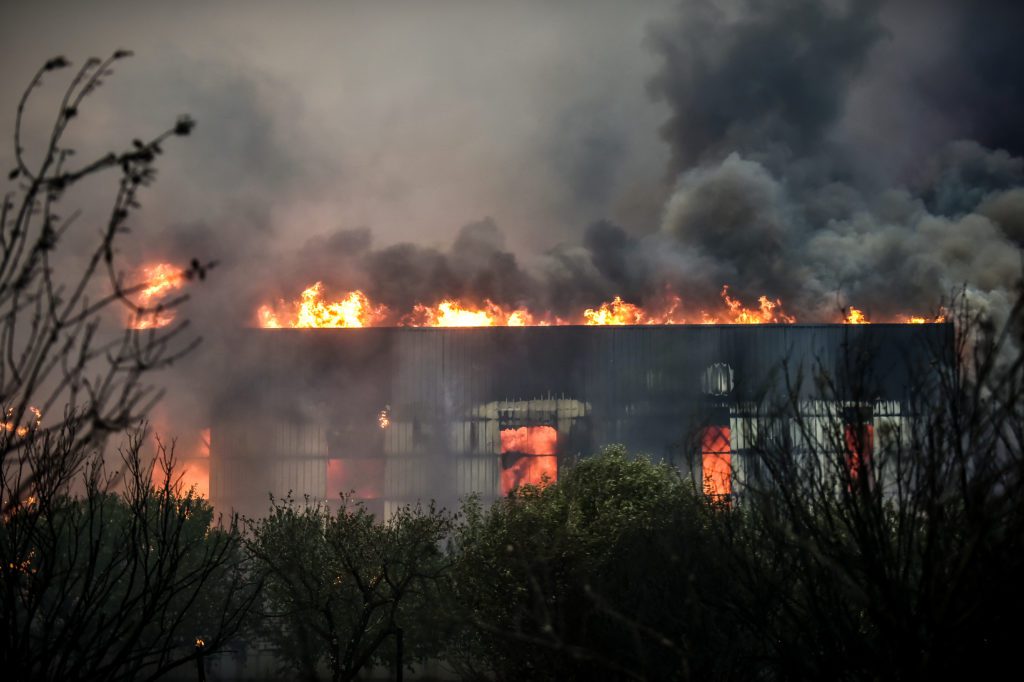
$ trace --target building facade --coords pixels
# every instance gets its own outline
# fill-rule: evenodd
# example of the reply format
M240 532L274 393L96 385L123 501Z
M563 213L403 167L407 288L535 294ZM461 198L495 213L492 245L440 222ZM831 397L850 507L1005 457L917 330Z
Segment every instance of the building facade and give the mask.
M215 506L257 516L268 509L268 493L331 500L348 491L383 515L397 505L433 499L450 506L469 493L491 501L519 485L556 480L564 468L612 443L675 465L701 482L710 495L731 495L744 478L744 453L766 405L786 404L822 423L843 419L853 457L868 458L877 420L902 419L941 364L949 361L953 328L947 324L877 325L704 325L609 327L386 328L246 330L223 362L226 378L217 388L211 435L210 496Z

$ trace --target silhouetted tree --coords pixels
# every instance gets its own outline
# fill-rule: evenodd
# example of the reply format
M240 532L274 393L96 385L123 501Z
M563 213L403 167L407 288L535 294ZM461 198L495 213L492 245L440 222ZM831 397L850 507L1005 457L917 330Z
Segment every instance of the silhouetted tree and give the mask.
M298 503L290 499L275 501L269 516L249 523L251 535L247 546L263 570L262 633L275 646L279 656L305 679L318 680L318 667L325 663L334 681L351 680L372 664L387 664L393 660L393 642L399 628L405 632L407 662L420 661L439 651L441 591L451 563L442 546L453 526L453 516L432 507L404 506L385 519L378 520L362 506L345 497L336 513L324 503Z
M168 138L188 134L195 123L183 115L172 127L147 142L134 140L128 149L78 164L63 139L89 98L129 52L120 49L106 60L88 59L63 91L49 134L32 150L25 131L27 105L45 78L71 65L62 56L50 60L37 72L18 103L14 140L15 166L7 176L14 189L4 194L0 215L0 579L0 667L10 679L149 679L196 657L195 638L201 636L214 651L236 629L251 597L234 522L215 527L209 506L177 485L172 473L173 454L162 449L163 485L151 490L151 472L140 453L142 434L130 434L160 395L145 377L189 351L195 343L184 338L185 323L142 331L111 329L103 318L109 309L124 306L140 317L180 304L182 297L148 310L133 303L133 295L147 284L126 285L118 260L118 246L139 203L140 192L154 181L156 160ZM80 213L64 205L69 190L107 173L118 178L110 209L93 242L68 236L77 229L96 230L74 224ZM110 471L103 460L110 435L125 437L118 469ZM185 277L203 278L208 267L194 260Z
M798 404L799 387L790 387L787 404L764 406L765 415L789 425L788 438L778 430L753 429L751 455L762 476L746 487L743 524L733 524L730 540L737 567L736 601L750 603L741 626L764 636L766 669L786 679L914 679L989 676L1013 661L1016 624L1024 599L1024 588L1017 577L1024 568L1024 341L1021 324L1024 300L1017 301L1005 326L997 328L983 315L958 306L955 338L933 352L931 370L915 378L903 413L873 419L874 432L850 435L843 409L873 406L875 392L867 359L851 352L841 370L808 378L816 383L826 412L812 416ZM870 459L849 456L864 445L856 439L869 439Z
M49 60L35 75L18 104L14 138L16 166L8 175L17 188L5 194L0 212L0 338L4 347L0 364L0 402L11 430L34 421L37 432L65 430L77 439L60 470L74 470L109 435L137 425L160 395L143 377L173 361L196 345L182 338L186 323L139 333L126 329L109 332L102 316L110 307L124 305L143 316L157 311L138 308L131 298L147 284L126 285L119 266L117 242L128 232L128 219L139 206L139 194L155 177L155 161L168 137L187 135L195 124L188 116L179 117L175 125L146 143L135 139L129 149L73 166L74 151L64 145L64 136L88 99L111 73L112 65L131 54L121 49L105 60L89 59L75 74L61 99L50 134L32 167L24 130L26 105L45 77L70 65L62 56ZM69 231L80 228L74 224L81 212L62 205L66 194L72 188L107 171L119 175L109 215L89 249L68 242ZM41 473L26 467L23 440L14 436L0 443L3 510L19 503ZM185 276L204 276L207 268L195 260ZM160 308L176 307L183 297L161 303Z
M200 639L205 651L217 651L240 629L257 592L234 518L226 525L218 523L209 504L175 482L173 450L160 445L158 486L152 485L153 471L142 452L143 430L128 436L127 445L120 450L123 470L109 475L100 455L88 461L82 473L82 489L71 495L64 486L49 487L40 476L30 499L7 512L0 527L0 545L9 559L1 571L0 622L3 626L2 666L8 679L55 680L151 680L194 659L199 653L194 645ZM75 440L69 435L56 444L48 434L39 441L30 433L26 447L27 456L39 467Z
M465 625L451 643L446 656L467 676L503 679L667 679L720 673L721 678L741 661L732 657L733 643L722 633L729 628L729 617L719 605L729 585L717 515L691 481L666 464L655 464L643 457L631 458L621 446L612 446L593 458L584 459L567 470L557 483L542 487L526 486L486 510L470 508L457 536L457 563L454 578L453 611Z

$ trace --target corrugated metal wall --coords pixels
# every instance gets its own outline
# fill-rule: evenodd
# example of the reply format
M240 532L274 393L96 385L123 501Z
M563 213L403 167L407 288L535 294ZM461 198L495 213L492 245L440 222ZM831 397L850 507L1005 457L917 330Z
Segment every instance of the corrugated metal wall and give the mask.
M502 412L549 407L556 415L560 457L585 456L612 442L686 468L692 460L693 433L716 410L726 409L726 424L737 417L736 404L781 396L791 389L807 400L820 392L814 378L829 374L840 390L857 356L871 358L861 373L873 400L903 401L951 345L950 325L767 325L763 326L579 327L457 329L253 330L241 335L234 354L224 360L232 376L225 384L212 435L211 496L215 503L250 504L270 491L323 496L327 458L383 457L385 507L432 497L450 505L470 491L495 496L499 474L498 449ZM702 376L715 362L729 365L734 385L728 395L710 398L702 393ZM381 432L377 420L386 409L391 423Z
M325 496L327 446L325 429L318 423L264 417L250 421L220 421L211 432L210 499L219 506L225 503L244 509L249 513L263 513L269 506L269 493L279 498L291 493L300 499L304 495L320 498Z

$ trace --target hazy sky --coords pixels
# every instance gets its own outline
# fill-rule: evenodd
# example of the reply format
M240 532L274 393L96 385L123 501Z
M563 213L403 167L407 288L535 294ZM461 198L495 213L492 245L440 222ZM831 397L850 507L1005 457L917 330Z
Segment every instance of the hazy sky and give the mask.
M199 122L195 137L169 154L158 190L153 193L162 220L186 223L251 219L253 231L272 231L276 240L292 241L339 228L370 227L381 243L409 239L446 244L463 224L491 216L503 227L512 246L547 248L598 218L649 210L649 186L664 176L667 151L656 130L668 111L649 97L644 88L657 63L644 41L648 24L667 8L664 2L551 2L57 3L41 2L7 8L1 30L6 53L0 83L6 93L16 92L47 57L60 53L77 62L124 45L136 52L91 104L82 124L109 144L159 128L180 112L190 112ZM251 216L227 217L224 210L255 201ZM0 111L1 129L10 130L13 100Z

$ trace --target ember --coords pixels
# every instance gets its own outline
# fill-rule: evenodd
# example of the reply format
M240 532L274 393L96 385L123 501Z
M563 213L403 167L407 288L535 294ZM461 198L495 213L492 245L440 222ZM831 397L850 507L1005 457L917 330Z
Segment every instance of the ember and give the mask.
M13 432L19 437L23 438L28 435L31 428L37 428L41 425L42 416L41 411L33 405L28 408L34 417L30 425L17 425L9 419L13 414L14 408L8 408L7 413L8 419L0 423L0 430L8 432Z

